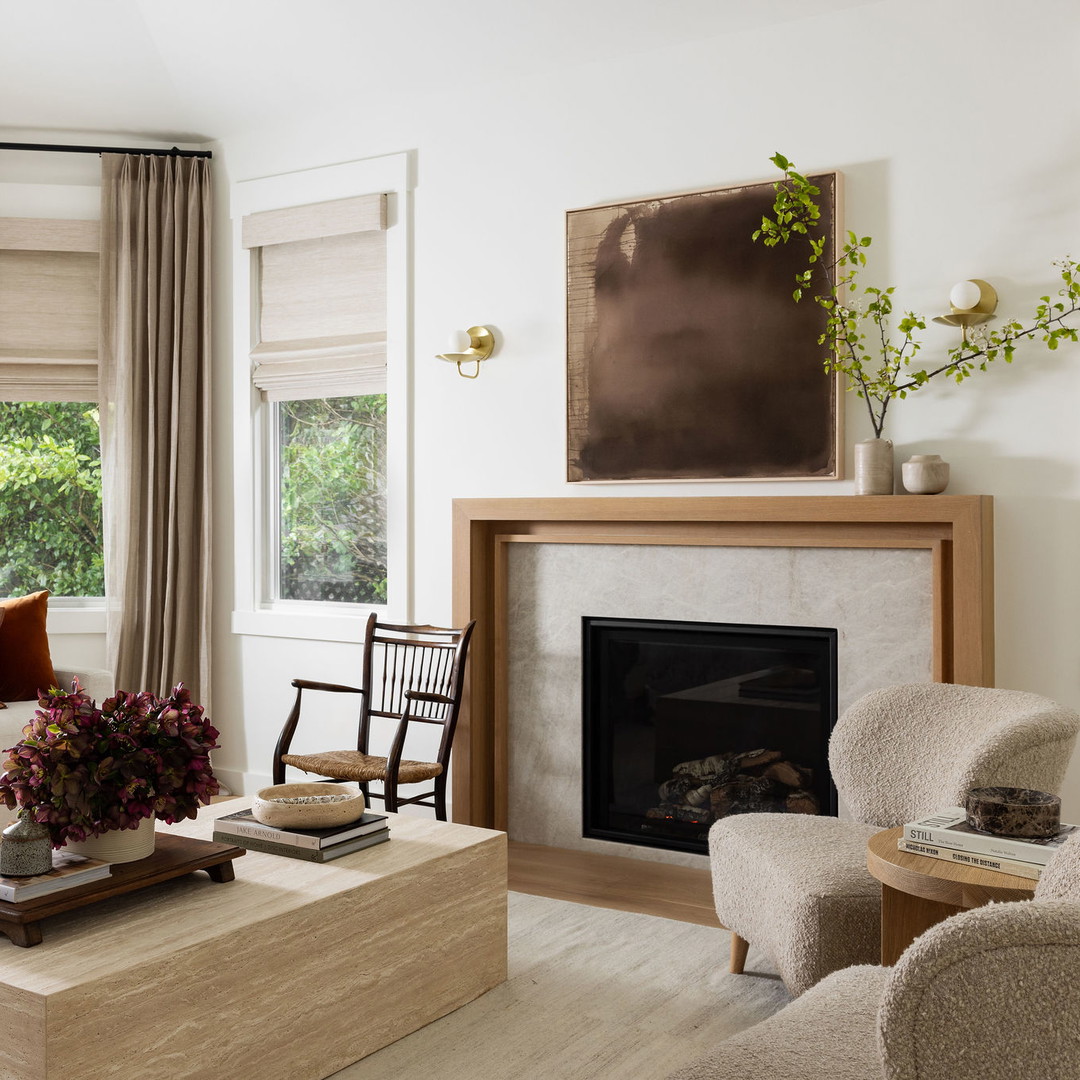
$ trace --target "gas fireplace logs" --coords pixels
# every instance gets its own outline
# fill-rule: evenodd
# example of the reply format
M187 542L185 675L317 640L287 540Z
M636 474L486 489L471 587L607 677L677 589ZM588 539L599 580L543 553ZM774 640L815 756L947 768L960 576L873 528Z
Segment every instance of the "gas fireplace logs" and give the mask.
M783 812L817 814L820 808L818 798L807 788L812 780L812 770L783 758L779 750L757 749L748 751L715 754L702 759L680 763L673 768L672 777L659 786L660 805L645 812L647 818L706 824L730 814L754 812Z

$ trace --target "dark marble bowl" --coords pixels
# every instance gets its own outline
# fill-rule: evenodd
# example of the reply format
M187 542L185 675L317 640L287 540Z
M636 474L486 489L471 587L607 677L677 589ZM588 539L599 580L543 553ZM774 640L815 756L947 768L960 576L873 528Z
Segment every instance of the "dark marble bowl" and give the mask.
M1037 790L1004 787L988 787L969 790L966 799L966 818L968 826L979 831L1005 837L1040 839L1056 836L1060 830L1060 797Z

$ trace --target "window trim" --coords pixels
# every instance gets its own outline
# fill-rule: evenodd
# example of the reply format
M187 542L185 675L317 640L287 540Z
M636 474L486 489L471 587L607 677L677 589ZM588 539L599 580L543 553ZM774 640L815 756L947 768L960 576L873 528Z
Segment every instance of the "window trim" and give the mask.
M107 611L104 598L79 598L50 596L48 605L47 632L50 638L59 635L90 634L106 634Z
M235 634L333 641L358 641L369 611L405 622L412 622L411 467L408 428L411 357L409 306L412 171L408 152L239 182L232 185L234 343L233 347L234 425L233 446L236 492L234 516L234 606L231 629ZM254 213L367 194L387 194L386 264L387 283L387 549L388 603L384 606L341 605L314 601L270 600L275 562L276 515L269 494L273 481L273 402L264 402L252 382L250 353L257 334L255 251L243 248L242 218Z

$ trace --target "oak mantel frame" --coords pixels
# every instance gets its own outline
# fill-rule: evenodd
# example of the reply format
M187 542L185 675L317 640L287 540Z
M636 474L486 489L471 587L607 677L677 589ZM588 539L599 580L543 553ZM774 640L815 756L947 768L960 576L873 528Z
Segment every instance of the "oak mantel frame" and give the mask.
M507 826L506 575L509 542L864 548L921 548L931 551L933 566L933 675L937 681L991 686L994 678L993 541L993 502L990 496L968 495L904 496L625 497L458 499L453 504L453 602L454 626L476 618L465 701L455 741L453 772L453 817L457 822L505 830Z

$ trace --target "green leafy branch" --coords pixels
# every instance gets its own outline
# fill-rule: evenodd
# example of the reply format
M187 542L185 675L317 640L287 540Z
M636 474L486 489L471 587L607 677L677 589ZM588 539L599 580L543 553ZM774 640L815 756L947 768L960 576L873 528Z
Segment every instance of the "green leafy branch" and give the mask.
M866 251L873 239L850 232L830 263L826 254L828 239L820 222L819 189L802 174L779 152L770 159L785 175L776 184L772 218L766 215L752 237L770 247L800 239L808 246L807 267L795 275L794 301L812 289L813 300L826 312L826 326L818 341L828 349L823 363L826 373L842 372L849 380L848 388L865 400L875 436L881 438L890 404L925 386L932 378L949 374L958 384L1000 357L1010 364L1019 341L1038 338L1052 351L1063 341L1078 341L1078 330L1065 321L1080 309L1080 265L1068 257L1056 262L1063 284L1054 297L1043 295L1027 322L1011 319L988 333L982 326L946 353L949 358L935 367L916 369L914 362L923 346L916 333L927 328L923 316L904 310L894 324L894 286L883 289L858 284L858 271L866 265Z

